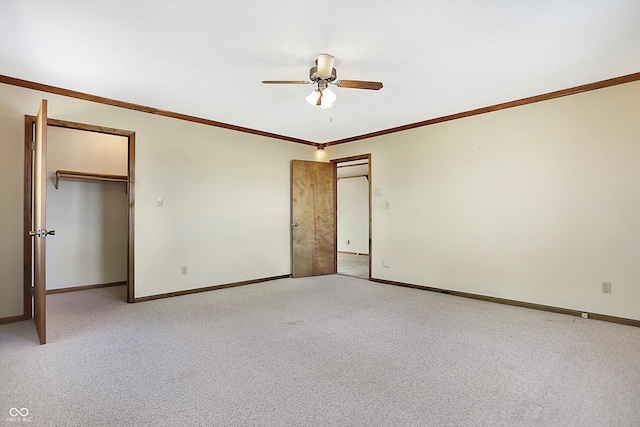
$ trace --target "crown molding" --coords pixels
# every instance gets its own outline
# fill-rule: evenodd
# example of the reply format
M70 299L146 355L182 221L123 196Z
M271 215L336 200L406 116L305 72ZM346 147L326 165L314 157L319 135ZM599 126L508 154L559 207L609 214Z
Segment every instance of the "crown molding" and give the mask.
M640 80L640 72L635 73L538 95L458 113L417 122L323 143L296 138L253 129L184 114L98 96L85 93L21 79L0 74L0 83L12 85L98 103L162 116L260 136L318 147L327 147L371 138L473 116L553 99L618 85Z
M0 75L0 83L7 84L54 94L98 103L137 111L162 116L206 125L250 134L303 144L314 146L318 146L315 142L253 129L189 115L141 105L117 100L72 90L30 81L4 75Z
M328 142L324 145L331 146L376 137L435 124L492 112L562 97L566 96L608 87L632 82L640 80L640 72L631 74L565 89L520 99L449 115L431 119L373 132Z

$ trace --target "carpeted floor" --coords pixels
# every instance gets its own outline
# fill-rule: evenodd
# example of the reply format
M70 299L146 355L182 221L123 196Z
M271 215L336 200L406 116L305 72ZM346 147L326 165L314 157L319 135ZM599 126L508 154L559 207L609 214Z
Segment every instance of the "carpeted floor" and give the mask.
M338 252L337 270L338 274L348 275L365 279L369 279L369 255L361 255Z
M135 304L124 304L124 286L47 296L49 343L39 347L32 321L0 325L0 422L21 426L10 417L11 408L28 409L29 425L64 426L477 426L637 426L640 415L640 328L497 304L370 282L342 275L288 279Z

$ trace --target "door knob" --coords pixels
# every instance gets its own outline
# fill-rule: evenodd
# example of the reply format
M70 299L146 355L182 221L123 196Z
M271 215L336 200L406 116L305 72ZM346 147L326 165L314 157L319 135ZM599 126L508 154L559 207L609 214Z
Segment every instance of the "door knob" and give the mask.
M31 236L40 237L45 237L48 235L54 235L56 234L55 230L49 230L51 231L43 230L39 230L37 231L29 231L29 235Z

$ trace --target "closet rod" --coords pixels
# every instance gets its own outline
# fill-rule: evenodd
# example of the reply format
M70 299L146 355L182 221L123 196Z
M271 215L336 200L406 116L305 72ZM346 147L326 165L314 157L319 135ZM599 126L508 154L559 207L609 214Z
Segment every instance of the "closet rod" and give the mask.
M91 181L114 182L127 182L129 178L125 175L102 174L96 173L84 172L61 170L57 170L55 176L56 176L55 183L55 188L58 189L60 179L65 179L80 180Z

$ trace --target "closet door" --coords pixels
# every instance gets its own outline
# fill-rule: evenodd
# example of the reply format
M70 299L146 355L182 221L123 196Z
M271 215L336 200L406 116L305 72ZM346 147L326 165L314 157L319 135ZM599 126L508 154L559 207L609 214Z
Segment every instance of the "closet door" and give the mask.
M34 263L33 278L34 320L41 345L46 343L46 235L54 235L55 231L46 231L46 157L47 135L47 100L42 100L36 121L33 152L32 185L33 208L32 213L32 230L28 233L34 238L33 251L33 259Z

